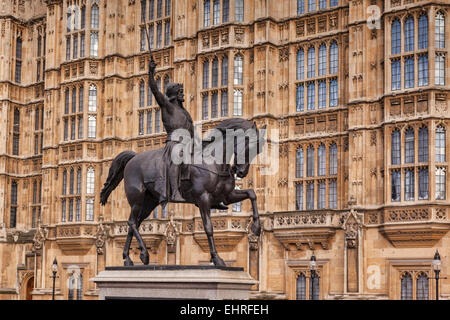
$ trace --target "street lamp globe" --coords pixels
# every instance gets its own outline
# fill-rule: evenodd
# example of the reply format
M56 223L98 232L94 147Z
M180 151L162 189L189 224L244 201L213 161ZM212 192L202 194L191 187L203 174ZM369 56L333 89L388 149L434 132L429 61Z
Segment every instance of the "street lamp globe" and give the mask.
M315 253L313 253L310 259L310 264L309 262L310 270L315 271L317 268L316 258L314 254Z
M58 269L57 261L56 258L55 258L52 265L52 272L56 273Z
M437 249L433 259L432 264L434 270L436 271L440 271L441 267L441 261L440 256L438 251Z

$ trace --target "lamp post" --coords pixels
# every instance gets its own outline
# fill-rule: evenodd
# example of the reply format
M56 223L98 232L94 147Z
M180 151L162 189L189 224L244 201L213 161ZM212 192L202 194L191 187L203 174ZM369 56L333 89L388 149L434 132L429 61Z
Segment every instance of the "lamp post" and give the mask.
M440 277L441 265L441 261L440 256L438 251L437 249L433 259L432 264L435 275L436 285L436 300L439 300L439 279L446 279L446 277Z
M316 274L317 265L316 260L314 253L312 253L309 264L311 276L311 295L310 300L314 300L314 281L317 275Z
M55 281L58 268L57 262L56 258L55 258L52 265L52 269L53 277L52 275L53 281L53 285L52 296L52 300L55 300Z

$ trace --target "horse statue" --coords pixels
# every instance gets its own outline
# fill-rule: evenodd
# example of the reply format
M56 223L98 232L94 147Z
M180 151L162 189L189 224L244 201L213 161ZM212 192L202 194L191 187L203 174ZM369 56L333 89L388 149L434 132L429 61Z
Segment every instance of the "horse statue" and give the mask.
M253 189L241 190L235 189L235 175L242 179L247 176L251 162L261 152L265 142L266 125L259 131L255 123L239 118L230 118L221 122L215 129L221 136L222 140L211 135L202 141L202 150L221 150L221 161L211 162L202 157L199 164L182 164L182 178L180 186L180 192L186 203L194 204L199 208L204 228L207 235L211 259L215 266L227 266L218 254L214 242L210 211L212 207L216 207L221 202L226 205L243 201L247 199L251 200L253 213L251 230L253 234L259 236L261 231L256 199L256 195ZM134 235L138 241L140 252L140 258L144 265L149 264L149 254L138 229L141 224L161 202L159 195L155 190L155 184L158 179L160 170L163 170L163 148L137 153L130 151L125 151L119 154L112 162L108 176L100 195L100 204L105 205L110 194L119 184L123 178L126 196L131 208L131 212L128 221L129 228L123 253L124 265L129 266L134 265L129 255L131 241ZM244 139L228 134L230 131L237 132L253 132L253 135L245 135ZM234 156L233 165L229 164ZM171 200L165 200L164 205Z

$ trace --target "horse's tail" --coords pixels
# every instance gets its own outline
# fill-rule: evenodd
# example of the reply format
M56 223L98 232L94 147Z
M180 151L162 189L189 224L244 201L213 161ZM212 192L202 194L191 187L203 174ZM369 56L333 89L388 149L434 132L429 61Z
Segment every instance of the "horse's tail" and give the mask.
M100 194L100 204L105 205L110 194L119 184L122 181L124 169L126 165L136 154L134 151L124 151L117 156L113 161L111 165L107 179L102 190Z

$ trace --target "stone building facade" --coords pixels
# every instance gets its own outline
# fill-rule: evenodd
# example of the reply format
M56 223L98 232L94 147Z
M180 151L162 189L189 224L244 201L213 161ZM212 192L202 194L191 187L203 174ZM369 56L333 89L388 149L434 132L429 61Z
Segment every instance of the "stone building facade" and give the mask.
M278 0L144 0L0 0L0 299L51 299L51 264L57 257L56 299L97 299L98 292L90 279L106 266L121 265L130 209L121 184L104 208L99 205L99 194L112 160L119 152L132 149L138 152L163 146L165 139L158 106L147 88L148 46L144 27L148 29L161 90L171 81L184 84L187 108L203 133L227 117L243 117L279 132L268 140L269 148L278 148L278 171L272 175L262 175L263 165L253 165L248 176L238 182L238 188L254 188L263 225L262 236L256 237L247 232L252 210L248 201L231 206L228 211L212 212L217 248L228 265L244 267L258 282L251 295L257 299L311 299L313 286L315 299L434 299L435 285L431 262L437 248L442 258L442 275L450 274L450 201L448 163L450 156L450 86L450 3L445 0ZM208 246L198 210L192 205L169 205L166 210L159 208L140 228L151 254L151 264L209 264ZM320 278L311 285L308 261L314 252ZM440 280L440 299L450 298L450 280ZM132 260L139 262L138 244L132 241Z

